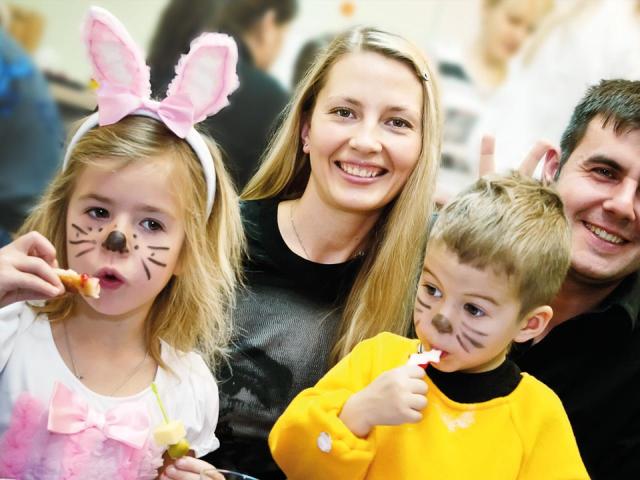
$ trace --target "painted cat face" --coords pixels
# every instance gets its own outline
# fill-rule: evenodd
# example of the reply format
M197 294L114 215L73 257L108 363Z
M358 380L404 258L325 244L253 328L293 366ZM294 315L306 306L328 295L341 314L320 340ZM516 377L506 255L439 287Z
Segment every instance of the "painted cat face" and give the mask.
M81 273L88 273L99 278L102 290L100 299L84 299L96 310L104 314L117 315L140 309L148 311L155 298L168 282L176 271L184 237L184 222L182 210L171 185L172 170L169 158L159 157L154 159L134 162L118 170L91 166L86 167L78 179L67 210L67 255L69 267ZM109 160L105 158L105 167L109 167Z
M429 246L416 298L414 313L414 324L419 338L425 344L443 351L440 362L435 367L442 371L457 371L478 372L491 370L501 364L512 341L520 331L524 320L519 319L521 304L506 275L495 273L491 268L479 269L459 262L457 255L438 242Z

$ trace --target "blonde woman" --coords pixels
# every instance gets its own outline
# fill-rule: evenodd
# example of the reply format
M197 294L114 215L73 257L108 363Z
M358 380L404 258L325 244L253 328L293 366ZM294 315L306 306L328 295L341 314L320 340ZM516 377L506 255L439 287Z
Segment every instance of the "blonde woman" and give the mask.
M497 170L502 172L518 167L520 160L525 157L534 143L541 138L557 146L576 105L580 102L587 88L597 84L603 79L620 79L635 80L640 78L640 58L635 47L640 41L640 0L575 0L571 2L558 2L559 8L541 27L523 53L514 63L503 86L475 125L468 146L470 155L474 155L483 135L490 131L496 138L495 157Z
M554 6L554 0L481 0L478 31L470 43L462 48L451 47L451 41L437 46L438 68L441 82L444 123L441 168L438 184L438 202L443 203L467 186L473 183L477 176L478 169L476 151L468 151L473 129L479 118L493 102L494 95L505 80L510 69L512 61Z
M243 217L250 252L245 268L247 290L237 298L233 355L227 376L221 375L220 452L209 458L216 466L242 469L262 479L280 476L268 450L267 438L270 428L292 398L303 389L314 384L331 366L361 341L383 331L406 333L410 322L413 296L432 208L431 200L439 155L439 115L436 91L430 67L418 50L400 36L370 28L356 28L337 37L307 73L294 96L279 132L274 138L261 167L244 192Z

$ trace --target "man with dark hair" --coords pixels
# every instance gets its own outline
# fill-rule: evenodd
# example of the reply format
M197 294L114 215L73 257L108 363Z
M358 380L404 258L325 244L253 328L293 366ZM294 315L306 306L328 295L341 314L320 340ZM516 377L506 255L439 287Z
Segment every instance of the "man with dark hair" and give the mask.
M517 346L511 354L519 366L551 387L561 398L569 416L586 466L593 479L640 479L640 152L640 81L606 80L591 88L576 108L562 139L562 156L554 151L548 151L542 177L554 184L563 200L572 230L572 248L571 269L558 295L552 304L554 316L545 332L528 344Z

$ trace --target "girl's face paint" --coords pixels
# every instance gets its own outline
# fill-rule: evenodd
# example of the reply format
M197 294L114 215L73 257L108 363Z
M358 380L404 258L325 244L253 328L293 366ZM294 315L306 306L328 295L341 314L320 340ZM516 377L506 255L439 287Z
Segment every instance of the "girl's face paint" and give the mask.
M438 242L429 246L416 298L414 310L414 321L417 334L423 343L444 352L436 368L443 371L457 371L478 372L491 370L501 364L512 341L520 330L523 320L519 318L520 302L510 285L509 277L504 274L497 274L490 268L482 270L459 262L457 255Z
M108 315L119 315L150 308L155 298L168 282L176 269L184 238L184 224L183 213L171 186L170 159L159 158L133 163L118 170L109 169L109 159L104 159L104 168L87 166L77 180L67 211L67 254L69 267L81 273L86 273L100 278L102 289L100 299L85 299L93 309Z

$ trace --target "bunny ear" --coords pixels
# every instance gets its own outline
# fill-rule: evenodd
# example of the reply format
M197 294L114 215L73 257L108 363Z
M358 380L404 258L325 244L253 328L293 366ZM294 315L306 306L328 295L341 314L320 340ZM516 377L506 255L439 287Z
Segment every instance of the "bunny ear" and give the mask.
M214 114L230 103L227 98L240 84L236 72L236 67L238 55L235 41L227 35L214 33L206 33L201 35L192 42L189 53L181 57L176 69L176 74L167 91L167 98L174 97L187 97L193 108L193 123L197 123Z
M103 8L97 7L91 7L85 21L83 36L86 44L93 69L93 77L99 84L101 89L106 88L120 92L126 92L142 98L148 98L150 94L149 69L146 65L141 51L119 20Z

